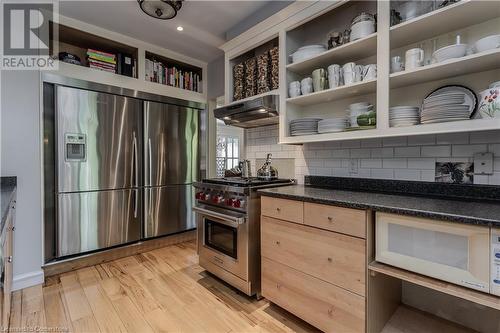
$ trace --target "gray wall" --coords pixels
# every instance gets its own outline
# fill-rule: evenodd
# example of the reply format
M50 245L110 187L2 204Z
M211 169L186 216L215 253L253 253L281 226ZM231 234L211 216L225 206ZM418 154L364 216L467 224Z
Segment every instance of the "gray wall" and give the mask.
M208 99L214 99L220 96L224 95L224 73L225 69L224 62L224 54L222 56L211 62L207 65L208 79L207 85L208 87L207 91Z
M15 284L20 283L19 278L27 279L40 278L42 259L42 236L41 173L40 129L40 109L39 105L40 97L40 77L38 71L24 70L26 71L3 71L1 75L1 151L0 172L1 176L17 176L18 185L16 219L16 227L14 241L14 276Z

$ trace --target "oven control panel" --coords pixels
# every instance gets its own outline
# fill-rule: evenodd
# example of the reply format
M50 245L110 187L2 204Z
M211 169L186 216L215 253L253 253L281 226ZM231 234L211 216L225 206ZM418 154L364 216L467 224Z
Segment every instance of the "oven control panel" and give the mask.
M490 289L490 293L496 295L500 296L500 229L492 229L491 250L491 266L490 270L491 274Z
M205 190L203 191L198 191L195 195L195 199L203 202L222 206L230 208L242 209L246 209L246 196L241 196L233 195L229 193L225 192L221 192Z

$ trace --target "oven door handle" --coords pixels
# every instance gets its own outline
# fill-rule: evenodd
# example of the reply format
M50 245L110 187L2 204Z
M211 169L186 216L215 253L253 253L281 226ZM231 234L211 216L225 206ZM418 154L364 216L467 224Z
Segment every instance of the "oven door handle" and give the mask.
M229 221L235 224L239 225L245 223L246 218L244 217L236 217L220 213L202 208L198 207L193 207L193 210L201 214L220 219L225 221Z

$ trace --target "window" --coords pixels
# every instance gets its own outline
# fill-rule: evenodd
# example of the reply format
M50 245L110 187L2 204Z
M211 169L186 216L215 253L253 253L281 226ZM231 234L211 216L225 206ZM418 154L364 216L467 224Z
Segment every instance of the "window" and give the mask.
M223 135L218 134L217 138L216 157L216 171L217 177L224 177L224 170L230 169L238 165L239 157L240 152L239 151L240 138L231 136Z

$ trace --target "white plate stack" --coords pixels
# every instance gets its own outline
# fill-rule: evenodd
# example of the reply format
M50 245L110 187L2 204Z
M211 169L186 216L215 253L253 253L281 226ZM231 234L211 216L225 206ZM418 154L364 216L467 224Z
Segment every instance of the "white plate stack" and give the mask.
M298 119L290 121L290 135L293 136L310 135L317 134L318 132L318 122L322 120L319 118L304 118L302 119Z
M400 127L411 126L419 124L420 120L419 107L409 106L396 106L389 108L389 121L391 127Z
M343 117L344 118L333 118L322 120L318 122L318 133L329 133L340 132L344 131L346 127L348 127L349 122L348 122L347 118Z
M421 118L421 123L435 123L470 119L472 113L475 108L476 99L472 92L461 87L453 86L439 89L424 99L422 107Z

